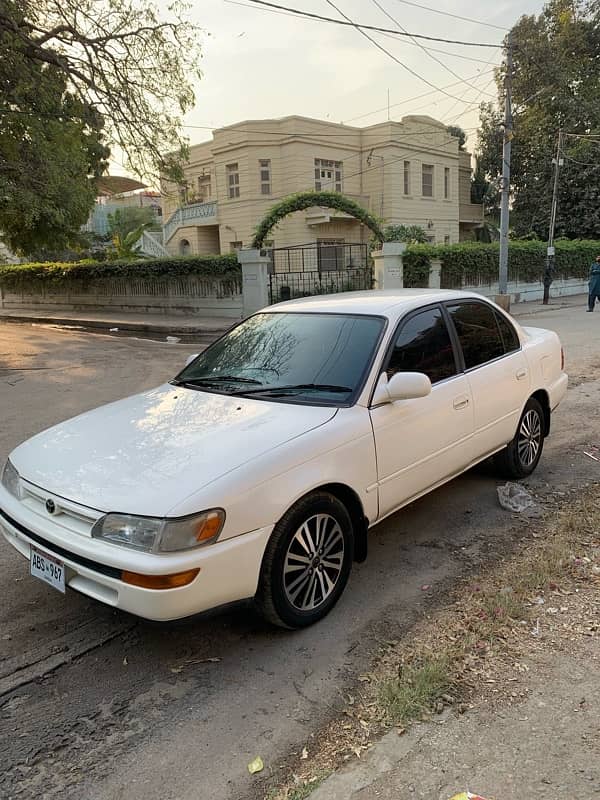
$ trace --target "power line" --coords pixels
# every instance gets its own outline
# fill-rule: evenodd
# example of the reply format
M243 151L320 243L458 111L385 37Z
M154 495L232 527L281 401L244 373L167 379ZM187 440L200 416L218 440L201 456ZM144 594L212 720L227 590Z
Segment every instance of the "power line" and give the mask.
M483 64L490 64L488 60L482 58L478 58L457 53L441 49L428 46L427 51L437 53L466 61ZM380 32L380 36L397 41L396 35ZM418 42L405 39L404 38L403 43L413 46L421 46ZM236 0L225 0L225 2L233 3L239 5L244 5Z
M502 49L503 44L465 41L461 40L453 40L445 38L429 36L421 34L404 33L400 31L359 23L355 23L349 20L341 20L269 2L266 0L248 0L248 2L263 6L280 11L285 11L300 17L317 20L340 25L351 26L355 28L391 34L403 37L412 37L429 41L440 42L472 47L486 47Z
M341 131L337 133L322 133L318 131L302 131L288 132L284 130L268 130L237 128L234 124L229 126L215 127L191 125L183 125L182 127L189 129L213 130L223 130L231 128L232 132L289 137L294 136L322 138L327 137L338 138L344 136L354 136L363 134L369 131L371 126L362 128L358 127L351 131ZM433 135L440 132L429 128L397 135L404 136L425 135ZM341 123L331 123L336 125ZM320 119L315 121L322 122Z
M249 4L252 0L247 0L247 2L240 2L240 0L224 0L225 3L237 6L267 13L273 13L294 18L298 15L284 11L278 11L274 9L257 7ZM429 47L429 51L476 63L489 64L490 62L485 60L437 48ZM381 35L387 38L397 40L398 32L390 33L386 33L380 31ZM404 40L406 44L413 46L420 46L417 41Z
M376 40L359 25L353 22L350 17L338 8L333 2L333 0L326 0L327 3L336 11L364 37L369 41L377 48L412 75L437 91L447 95L453 99L458 99L456 96L449 93L437 86L414 70L399 59Z
M401 105L430 96L437 93L437 90L433 91L425 92L391 105L390 108L395 108ZM345 121L348 122L352 122L377 113L387 110L387 106L356 116ZM443 89L451 88L461 83L460 81L444 85ZM479 77L495 71L493 70L488 70L490 71L478 73ZM475 79L477 75L470 77L470 79Z
M585 134L565 133L564 136L592 141L596 141L600 140L600 134Z
M484 21L462 16L448 12L443 11L408 0L395 0L398 2L417 8L441 15L461 20L503 31L507 31L510 29L500 26Z
M435 55L426 47L417 40L414 36L410 35L411 40L415 44L429 57L454 77L471 88L476 88L466 79L462 77ZM374 5L404 33L408 33L398 20L394 17L380 4L379 0L370 0Z
M583 166L594 168L600 167L600 163L583 162L575 159L563 152L562 157L569 161L578 165Z
M186 129L194 129L211 131L229 128L235 128L234 132L276 136L326 137L339 138L339 137L360 135L368 131L371 126L363 127L357 127L350 131L340 131L333 133L318 132L309 130L288 132L280 130L267 130L261 129L239 128L234 123L230 125L218 126L183 124L182 127ZM0 114L11 114L27 116L37 118L48 118L61 120L80 119L76 117L69 117L58 112L38 112L18 109L0 108ZM436 132L429 128L399 135L411 136L416 135L432 135ZM331 123L337 125L344 123ZM321 123L322 120L315 120Z

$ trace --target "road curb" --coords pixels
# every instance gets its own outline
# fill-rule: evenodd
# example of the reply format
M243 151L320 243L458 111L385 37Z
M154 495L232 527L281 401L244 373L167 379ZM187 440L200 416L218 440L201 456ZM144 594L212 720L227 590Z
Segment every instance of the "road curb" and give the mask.
M92 319L77 319L62 317L42 317L34 315L20 314L0 314L0 321L23 323L21 322L66 326L86 328L107 331L117 329L121 332L128 331L180 336L187 335L199 335L204 334L216 337L221 335L229 329L225 327L209 327L202 325L195 326L191 325L179 326L172 324L163 324L149 323L125 320L115 320L111 321ZM232 320L232 325L236 324L236 320Z

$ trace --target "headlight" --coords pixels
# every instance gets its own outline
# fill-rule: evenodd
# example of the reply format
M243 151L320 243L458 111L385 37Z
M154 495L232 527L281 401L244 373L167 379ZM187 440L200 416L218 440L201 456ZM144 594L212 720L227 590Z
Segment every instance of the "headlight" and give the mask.
M225 512L219 508L191 516L178 519L165 519L110 513L99 519L92 528L92 536L120 545L148 552L160 553L187 550L214 542L219 536L225 521Z
M18 472L9 459L7 460L4 466L1 480L2 484L7 491L17 499L21 499L21 494L20 477Z

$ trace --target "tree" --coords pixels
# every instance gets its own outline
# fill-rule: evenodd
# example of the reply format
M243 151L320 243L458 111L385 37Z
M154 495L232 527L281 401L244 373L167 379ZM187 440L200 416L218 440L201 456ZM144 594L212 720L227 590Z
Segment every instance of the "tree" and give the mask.
M459 150L464 151L466 143L466 134L464 130L459 126L455 125L449 125L446 129L449 134L459 140Z
M168 7L168 19L162 19L151 0L0 0L0 232L10 248L26 255L47 247L54 250L73 244L86 220L95 198L94 180L106 170L110 146L118 146L125 154L131 169L144 177L162 173L179 180L182 173L181 162L186 153L186 142L181 132L181 116L193 103L192 81L198 75L199 31L185 19L184 6L177 0Z
M139 240L143 232L154 225L156 220L152 209L145 207L126 207L118 209L112 214L108 214L108 229L113 248L108 257L123 260L132 259L140 257L139 248Z
M126 206L121 209L117 209L114 213L108 215L108 233L111 238L118 234L123 238L132 231L141 226L145 229L156 225L156 217L154 211L150 207Z
M95 193L90 177L98 176L105 168L108 151L103 141L103 121L96 111L75 96L69 89L66 76L56 67L29 60L25 43L15 34L0 30L0 229L3 239L14 251L27 254L49 245L57 250L71 243L82 224L86 221ZM14 19L20 19L16 4L10 7ZM1 15L8 6L6 0L2 0Z
M552 194L553 166L559 127L566 133L563 156L565 161L561 174L556 235L572 238L597 236L600 230L600 207L598 203L600 168L600 64L597 55L600 50L600 3L596 0L549 0L539 16L523 16L511 31L514 48L513 103L515 109L512 154L513 225L515 234L547 238ZM502 126L500 109L503 104L503 82L506 64L498 72L499 106L482 105L478 152L487 178L493 181L501 176Z
M48 69L61 75L76 99L86 108L92 109L106 124L105 132L109 143L123 150L133 171L147 177L163 173L181 179L180 163L186 152L186 142L181 132L181 117L194 103L192 83L201 74L198 67L200 30L186 19L186 6L179 0L174 0L168 6L168 18L163 18L151 0L0 0L0 33L9 44L18 43L22 59L32 69ZM53 119L54 113L42 109L34 111L40 119Z

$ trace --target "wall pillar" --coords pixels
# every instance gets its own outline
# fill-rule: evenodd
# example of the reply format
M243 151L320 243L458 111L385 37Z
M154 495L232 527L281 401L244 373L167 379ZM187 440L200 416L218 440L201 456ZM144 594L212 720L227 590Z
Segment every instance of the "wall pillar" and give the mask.
M441 289L441 273L442 265L441 260L433 258L430 261L430 270L428 288L433 289Z
M240 249L237 254L242 271L243 318L247 317L270 304L269 295L269 259L264 251L256 249Z
M403 253L405 252L407 245L401 242L384 242L380 251L373 252L372 255L374 261L375 283L375 289L399 289L403 288Z

